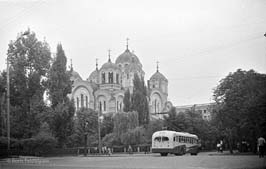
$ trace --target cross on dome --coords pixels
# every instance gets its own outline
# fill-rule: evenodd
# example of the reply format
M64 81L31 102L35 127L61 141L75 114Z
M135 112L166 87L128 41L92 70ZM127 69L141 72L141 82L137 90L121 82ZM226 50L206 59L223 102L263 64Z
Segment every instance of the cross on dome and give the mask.
M111 62L110 55L111 50L109 48L108 53L108 58L109 56L108 62Z
M159 72L159 62L157 60L156 64L157 62L157 72Z
M128 44L129 38L126 38L126 48L128 51Z
M98 58L96 58L96 70L98 70Z

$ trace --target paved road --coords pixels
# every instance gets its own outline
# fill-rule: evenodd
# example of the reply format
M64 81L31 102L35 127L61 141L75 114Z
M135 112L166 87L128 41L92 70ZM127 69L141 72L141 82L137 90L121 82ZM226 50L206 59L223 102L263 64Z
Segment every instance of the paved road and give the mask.
M29 169L33 168L62 169L81 169L85 168L94 169L141 169L145 168L150 169L215 169L265 169L262 167L266 167L266 158L262 159L257 156L249 155L231 156L233 155L211 155L211 156L207 153L201 153L197 156L192 156L188 155L182 156L175 156L171 155L166 157L161 157L161 156L152 154L148 155L141 154L127 155L116 155L109 157L73 157L41 158L39 164L35 162L19 163L12 163L0 162L0 169L7 169L25 168Z

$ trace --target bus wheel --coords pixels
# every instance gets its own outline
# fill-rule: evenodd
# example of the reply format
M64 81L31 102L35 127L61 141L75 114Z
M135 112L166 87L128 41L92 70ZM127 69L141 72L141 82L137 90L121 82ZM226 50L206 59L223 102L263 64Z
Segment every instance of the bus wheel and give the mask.
M162 157L163 156L167 156L169 154L167 153L160 153Z

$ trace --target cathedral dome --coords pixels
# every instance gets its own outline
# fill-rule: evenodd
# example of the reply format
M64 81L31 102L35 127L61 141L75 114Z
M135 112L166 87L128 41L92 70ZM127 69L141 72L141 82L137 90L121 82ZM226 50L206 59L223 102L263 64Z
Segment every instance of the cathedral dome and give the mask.
M161 73L158 71L152 75L150 79L151 80L160 80L168 82L167 78Z
M142 70L140 66L140 65L137 64L137 63L133 63L129 65L125 68L125 72L134 72L141 71Z
M78 72L77 72L73 70L71 72L71 77L69 78L73 81L80 80L82 80L82 79Z
M101 70L111 69L114 70L120 70L120 68L115 64L111 62L111 61L110 59L107 63L103 64L103 67L102 65Z
M98 70L94 70L90 75L88 79L88 81L96 81L98 77Z
M130 52L130 50L128 49L126 49L125 52L124 52L120 55L118 57L115 62L116 64L123 63L121 64L126 63L132 64L130 63L136 63L140 65L141 65L141 64L138 58L134 53Z

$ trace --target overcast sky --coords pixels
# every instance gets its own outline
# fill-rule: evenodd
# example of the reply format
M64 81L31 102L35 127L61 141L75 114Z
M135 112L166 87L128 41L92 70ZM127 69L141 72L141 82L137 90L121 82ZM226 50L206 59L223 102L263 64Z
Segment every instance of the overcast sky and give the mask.
M126 38L129 38L129 49L134 51L142 63L146 81L156 70L156 61L159 61L160 72L164 74L169 80L169 99L175 105L181 105L205 103L212 101L212 91L222 78L240 68L246 70L252 69L261 73L266 73L266 39L263 35L266 31L266 0L172 0L134 0L130 1L124 0L56 1L45 0L41 1L33 0L0 0L0 70L6 69L5 61L9 40L15 40L18 33L29 28L35 32L39 40L46 39L54 53L58 42L62 44L68 59L72 58L74 68L85 80L95 68L95 59L98 58L100 66L108 60L108 49L111 49L111 58L113 62L126 49Z

